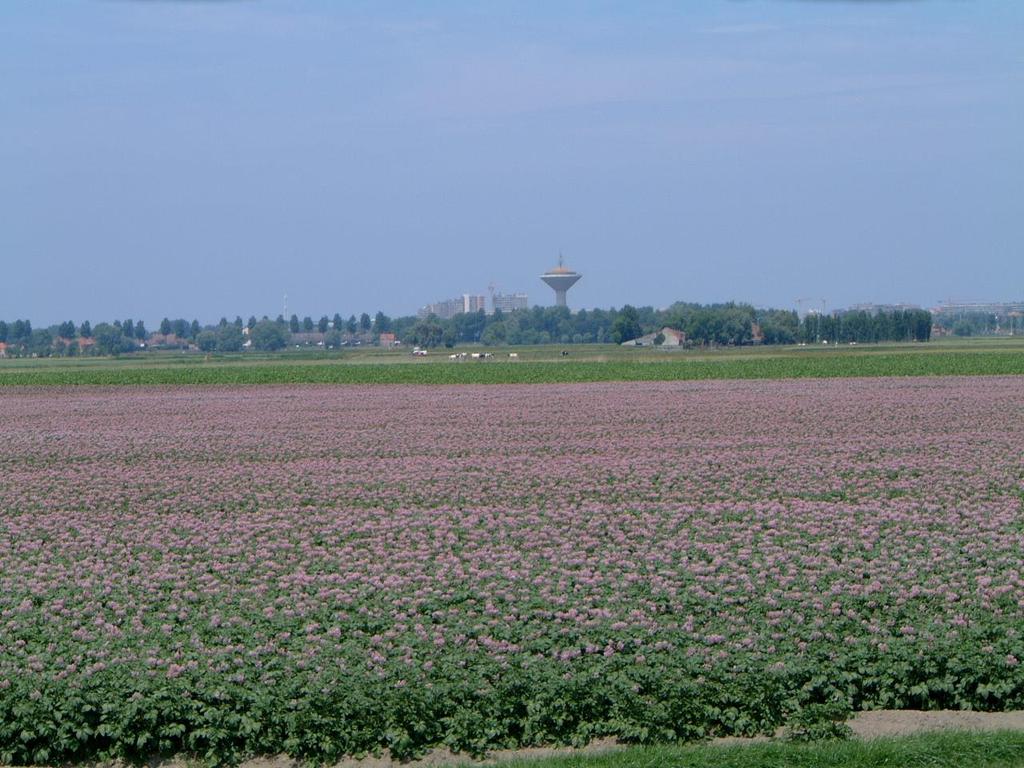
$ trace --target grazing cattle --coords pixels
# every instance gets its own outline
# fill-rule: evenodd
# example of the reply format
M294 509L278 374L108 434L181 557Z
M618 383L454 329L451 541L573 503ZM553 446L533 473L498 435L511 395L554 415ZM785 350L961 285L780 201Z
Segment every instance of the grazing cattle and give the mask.
M518 359L518 353L512 352L514 353L509 353L508 356L511 359Z

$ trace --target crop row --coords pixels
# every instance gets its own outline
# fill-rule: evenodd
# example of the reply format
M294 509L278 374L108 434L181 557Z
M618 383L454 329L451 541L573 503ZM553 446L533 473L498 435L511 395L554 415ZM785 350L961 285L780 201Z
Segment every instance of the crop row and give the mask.
M178 751L229 764L257 752L324 760L385 747L407 756L436 743L467 751L612 736L640 743L766 732L812 706L1000 709L1024 706L1024 467L1024 379L1013 377L782 381L668 382L478 387L277 386L7 390L0 436L0 763L146 757Z
M657 360L640 362L623 360L540 362L520 361L387 363L215 362L168 366L123 364L106 367L0 368L0 386L239 385L270 384L513 384L578 383L612 381L674 381L697 380L815 378L968 375L1024 375L1024 354L1010 351L961 352L931 351L914 353L828 352L819 350L803 355L780 356L758 355L747 358Z

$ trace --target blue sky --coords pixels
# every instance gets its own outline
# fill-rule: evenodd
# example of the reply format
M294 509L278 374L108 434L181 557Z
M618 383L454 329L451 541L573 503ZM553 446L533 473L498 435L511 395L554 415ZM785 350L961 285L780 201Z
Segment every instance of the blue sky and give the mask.
M826 298L829 308L863 301L935 303L941 299L1024 299L1024 4L1018 0L832 0L687 0L683 2L331 2L327 0L236 0L231 2L148 0L6 0L0 6L0 318L29 317L37 324L74 319L248 316L280 313L283 293L297 314L412 313L420 304L466 292L527 291L533 303L551 304L554 295L537 277L563 254L585 277L568 295L575 307L729 300L791 308L796 297Z

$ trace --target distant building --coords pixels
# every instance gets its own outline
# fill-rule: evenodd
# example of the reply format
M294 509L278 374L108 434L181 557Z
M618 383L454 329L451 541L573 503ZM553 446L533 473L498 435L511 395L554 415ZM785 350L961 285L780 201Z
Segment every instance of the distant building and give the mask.
M931 310L934 322L933 335L939 336L957 332L957 325L964 323L969 330L969 334L1018 335L1024 328L1024 302L950 302L943 303Z
M485 296L479 295L463 294L463 312L468 313L478 312L482 310L486 311L486 300Z
M188 344L188 340L177 336L173 333L167 334L154 333L149 336L148 343L149 347L186 347Z
M944 302L931 310L934 315L962 315L978 313L1000 316L1008 316L1012 313L1024 312L1024 302Z
M529 308L528 296L524 293L515 293L511 294L494 294L492 298L492 313L500 309L503 313L507 313L519 310L525 310Z
M325 342L325 334L315 331L310 332L305 332L291 333L289 336L290 343L294 345L311 346L323 346Z
M428 304L418 310L417 314L421 319L434 315L440 319L447 320L459 314L477 312L481 310L486 310L486 299L483 295L464 294L459 297Z
M447 320L465 311L465 303L463 297L441 301L428 304L418 310L417 315L421 318L425 318L433 315L441 319Z
M684 332L668 327L664 327L660 331L648 334L628 341L622 342L621 346L638 346L645 347L652 346L675 347L683 346L686 340L686 336ZM663 341L659 344L655 344L658 335L662 336Z
M379 345L383 347L393 347L396 343L396 334L389 332L384 332L379 334Z
M903 311L919 310L920 306L913 304L900 303L896 304L861 303L855 304L843 310L837 310L833 313L840 316L850 312L865 312L873 316L882 313L889 313Z

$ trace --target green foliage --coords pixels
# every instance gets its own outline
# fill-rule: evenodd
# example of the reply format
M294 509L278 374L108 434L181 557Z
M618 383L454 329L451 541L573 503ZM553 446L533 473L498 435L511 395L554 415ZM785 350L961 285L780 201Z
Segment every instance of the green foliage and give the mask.
M613 323L611 333L611 339L616 343L620 343L637 338L643 334L643 329L640 323L639 315L636 309L629 305L625 305L617 315Z
M236 324L226 324L218 329L216 333L216 350L219 352L237 352L242 350L245 338L241 328Z
M842 740L850 738L854 733L846 721L853 714L848 702L840 701L825 704L809 704L791 715L787 722L787 738L792 741L803 741Z
M985 336L993 335L1000 326L1000 318L993 314L982 312L968 312L956 314L941 313L935 318L936 325L949 331L958 337ZM1003 324L1014 326L1014 319L1003 317Z
M445 332L443 327L436 317L432 315L416 325L409 336L409 341L414 344L424 347L433 348L441 345L445 340Z
M132 341L124 335L121 328L107 323L99 323L92 331L98 353L106 355L116 355L132 351L135 347Z
M29 689L16 679L0 696L0 764L23 764L117 759L132 762L177 754L196 757L209 766L233 765L252 755L285 753L298 760L330 764L348 756L389 749L396 758L410 759L441 743L456 751L479 755L498 748L555 744L580 746L607 736L632 745L678 743L713 737L770 734L785 723L790 743L832 741L848 738L848 704L809 705L786 716L784 702L794 689L809 681L803 676L773 676L754 669L706 676L680 658L656 671L595 659L588 670L567 677L559 663L539 661L528 668L451 668L427 685L414 678L402 687L360 670L313 677L296 669L265 690L223 686L216 676L133 678L112 668L95 673L85 686L72 688L55 683L43 691ZM1016 747L1024 760L1024 736L1017 736Z
M204 330L197 335L196 342L199 349L204 352L209 352L214 351L217 347L218 334L214 331L210 330Z
M286 332L282 325L273 321L265 320L257 323L250 329L250 336L254 349L262 351L274 351L284 348L287 344L287 337Z
M469 365L449 364L447 360L418 365L398 363L323 364L304 361L233 362L152 366L16 368L0 367L0 386L254 384L315 383L340 384L514 384L575 383L609 381L648 381L966 375L1024 375L1024 355L1015 351L989 351L978 353L954 351L931 351L917 354L832 352L794 356L727 357L720 359L675 359L641 362L631 360L536 362L526 360ZM280 349L286 344L285 329L271 321L261 321L252 330L253 347L266 350Z

